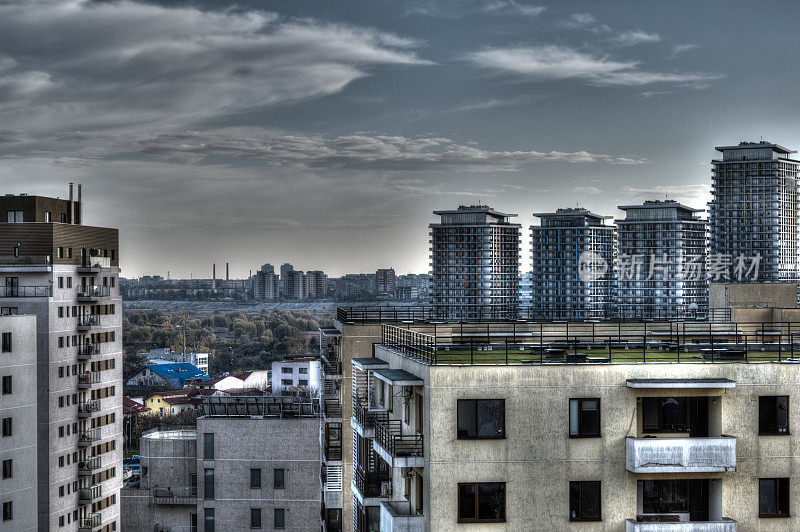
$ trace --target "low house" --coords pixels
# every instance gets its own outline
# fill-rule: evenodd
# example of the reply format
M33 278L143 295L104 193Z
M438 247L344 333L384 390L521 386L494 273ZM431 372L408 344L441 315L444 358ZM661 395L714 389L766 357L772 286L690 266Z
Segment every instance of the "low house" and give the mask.
M213 395L222 395L225 393L216 390L189 388L185 389L155 392L148 396L144 401L145 406L151 414L162 415L166 415L175 414L199 407L202 403L202 397Z
M319 391L321 386L321 370L320 361L317 357L311 356L301 356L303 357L288 358L284 360L272 363L271 379L272 381L272 391L276 394L289 389L306 388L310 390Z
M188 380L200 382L210 378L194 365L189 363L180 362L175 363L148 364L129 376L125 382L125 386L154 387L183 388Z
M236 375L244 381L244 387L262 390L266 390L270 387L271 370L251 370L238 375Z
M245 388L245 381L238 375L223 375L216 378L190 383L193 386L195 386L200 389L213 389L227 391L225 390L240 389Z

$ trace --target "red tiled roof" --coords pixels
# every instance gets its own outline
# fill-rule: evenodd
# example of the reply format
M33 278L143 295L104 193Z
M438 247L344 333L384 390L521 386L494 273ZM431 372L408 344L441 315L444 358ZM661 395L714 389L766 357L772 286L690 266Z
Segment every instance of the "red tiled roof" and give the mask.
M123 396L123 414L129 414L149 411L148 408L138 403L132 399L126 396Z

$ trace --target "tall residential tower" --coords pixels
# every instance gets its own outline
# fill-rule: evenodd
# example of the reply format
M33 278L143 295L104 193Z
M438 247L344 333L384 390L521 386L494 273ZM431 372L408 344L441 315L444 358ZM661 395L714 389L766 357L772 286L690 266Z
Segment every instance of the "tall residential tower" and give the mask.
M431 252L433 284L432 293L432 304L448 318L473 317L484 315L513 313L519 304L519 247L520 225L510 223L509 218L516 215L502 213L484 205L472 206L459 206L458 210L434 211L441 219L439 223L431 224Z

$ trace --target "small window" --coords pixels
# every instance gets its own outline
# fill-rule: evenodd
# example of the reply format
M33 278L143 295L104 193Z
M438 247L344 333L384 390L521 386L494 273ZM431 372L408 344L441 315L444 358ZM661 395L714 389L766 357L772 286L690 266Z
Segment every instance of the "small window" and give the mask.
M12 351L12 332L3 332L2 335L2 352L6 353Z
M261 488L261 468L250 468L250 489L257 489Z
M214 460L214 433L204 433L204 460Z
M759 479L759 517L766 518L785 518L790 517L789 510L789 478L774 478L770 479Z
M66 278L67 284L67 288L72 288L72 277L68 277ZM73 307L73 315L74 313L74 309L77 307Z
M62 213L61 216L61 223L67 223L67 217L66 213Z
M214 469L208 469L208 468L204 470L204 499L215 499L214 478Z
M52 221L52 212L48 211L46 212L45 213L45 223L51 223Z
M63 251L64 251L63 247L58 247L57 250L57 258L59 259L63 258Z
M570 399L569 406L569 433L570 437L600 437L600 399Z
M293 385L293 381L290 379L282 379L282 385L287 386L291 386Z
M2 461L2 479L13 478L13 464L12 459Z
M7 223L23 223L23 210L8 210L7 213Z
M302 374L308 374L308 368L299 368L299 373Z
M505 438L505 400L457 400L457 439L498 439Z
M204 529L203 527L204 532L215 532L215 513L214 508L204 508Z
M308 380L306 379L300 379L298 382L299 386L308 386Z
M5 437L12 436L13 431L12 426L12 417L2 418L2 436Z
M8 501L3 503L3 521L8 521L13 520L13 501Z
M274 489L285 489L285 470L276 468L274 471Z
M789 396L763 396L759 398L759 435L789 435Z
M12 375L7 375L2 377L2 394L4 395L12 393Z
M274 528L279 529L285 529L285 509L274 509Z
M282 373L287 374L292 374L293 372L293 368L289 367L283 367L282 369Z
M470 483L458 485L458 522L505 522L505 483Z
M261 522L262 520L262 514L260 508L251 508L250 515L250 528L256 528L260 529L262 526Z
M64 287L64 277L60 276L58 278L57 285L59 289L65 288Z
M601 521L601 483L598 481L579 481L569 483L570 497L570 521Z
M63 318L64 316L64 308L63 306L59 306L58 309L58 316L59 318Z

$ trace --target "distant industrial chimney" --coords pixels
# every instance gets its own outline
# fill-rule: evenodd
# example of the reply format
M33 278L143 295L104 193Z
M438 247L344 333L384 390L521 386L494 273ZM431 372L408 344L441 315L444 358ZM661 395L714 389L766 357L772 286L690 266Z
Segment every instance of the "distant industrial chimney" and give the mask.
M75 208L75 217L74 224L82 224L82 184L77 184L77 202Z
M226 281L229 281L229 263L226 262Z
M212 289L215 290L216 288L216 265L214 262L212 265Z
M74 224L74 210L73 193L73 189L74 185L71 181L69 184L69 198L68 202L69 214L68 213L69 219L67 223Z

